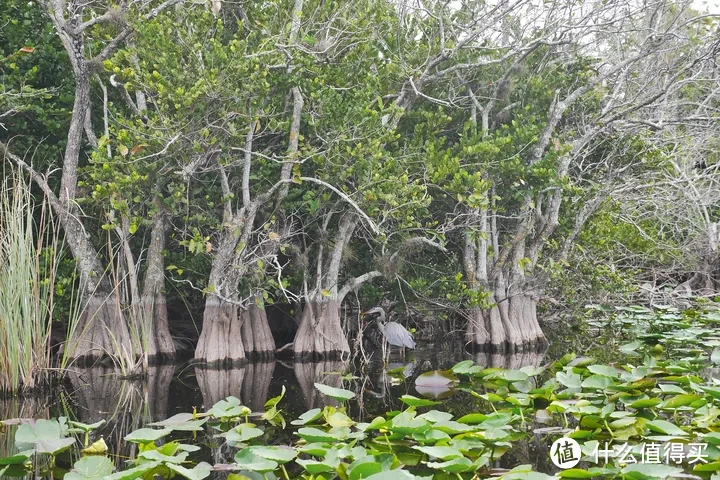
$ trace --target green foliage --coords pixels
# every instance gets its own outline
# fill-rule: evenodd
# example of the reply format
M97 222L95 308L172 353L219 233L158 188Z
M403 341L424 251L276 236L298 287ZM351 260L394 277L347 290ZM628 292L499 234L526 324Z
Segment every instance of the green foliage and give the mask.
M644 479L691 473L705 479L720 466L720 437L716 432L720 410L720 389L701 375L710 362L709 352L716 343L717 308L700 306L683 311L668 307L653 309L635 306L613 308L597 305L591 307L598 327L632 326L621 334L632 339L634 332L644 332L634 346L614 349L616 362L604 363L570 353L541 367L527 366L515 370L485 367L468 360L456 364L449 372L429 372L416 383L447 382L475 401L472 412L459 416L445 411L447 404L406 395L401 399L408 407L356 422L345 407L326 406L308 411L289 423L296 438L291 444L273 445L269 419L243 406L239 400L229 396L204 413L182 413L130 433L125 440L140 444L137 456L117 472L105 454L82 456L68 475L78 480L85 478L127 479L175 473L191 479L207 478L213 471L234 470L250 478L259 474L308 479L321 474L325 478L383 478L423 478L451 474L456 478L631 478ZM538 466L520 465L509 471L494 468L492 463L508 455L514 446L540 434L550 445L555 438L570 437L580 444L583 462L554 476L538 472ZM22 424L16 433L16 444L23 452L0 462L28 473L33 455L53 454L74 442L63 418ZM200 447L177 439L157 445L159 439L197 429L234 449L233 463L213 465L191 460ZM692 453L684 452L682 462L628 463L628 454L640 458L641 445L678 443L704 445L696 454L702 461L691 461ZM316 383L316 388L348 401L354 401L353 392ZM266 402L266 414L281 405L283 395ZM655 341L667 342L663 352L657 350ZM696 338L691 348L676 348L688 345L689 338ZM76 424L87 429L95 426Z
M55 290L63 285L56 282L60 257L58 251L62 248L53 218L46 205L37 206L32 196L27 178L19 172L10 169L0 185L0 268L3 293L0 297L0 344L4 345L0 352L0 392L11 393L41 388L47 384L50 365L50 335L53 318ZM40 211L38 223L33 218Z

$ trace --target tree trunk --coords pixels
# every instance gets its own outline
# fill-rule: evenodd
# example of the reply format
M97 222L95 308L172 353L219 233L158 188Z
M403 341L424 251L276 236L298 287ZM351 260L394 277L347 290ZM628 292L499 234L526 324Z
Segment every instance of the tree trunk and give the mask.
M468 312L470 318L466 332L466 339L469 348L474 351L483 351L497 353L520 351L534 351L546 348L548 343L539 325L536 313L536 299L529 294L523 292L506 299L504 293L495 295L496 303L489 309L473 309Z
M340 320L340 301L334 296L327 298L313 299L307 302L303 311L301 323L294 342L295 359L338 359L350 353L349 344L342 330Z
M241 330L244 349L248 359L255 360L270 360L274 358L275 344L274 339L270 330L265 309L257 306L254 302L245 309L240 310L241 321L242 325Z
M82 310L66 344L65 354L75 366L88 366L107 356L121 357L127 360L135 358L130 337L124 317L120 309L117 295L108 288L98 288L88 295L83 303ZM102 287L107 282L101 282Z
M151 240L147 255L147 267L142 296L140 300L140 321L141 329L139 333L145 354L147 354L149 364L156 364L174 360L175 356L175 346L169 331L169 326L166 297L163 290L165 278L164 269L164 260L162 252L165 247L165 237L168 226L168 221L166 213L159 210L154 216L151 234Z
M238 317L238 296L237 289L241 272L238 268L234 267L235 250L240 239L227 228L223 233L213 261L208 284L213 293L207 293L203 320L202 331L195 351L195 360L206 363L210 367L231 366L244 364L247 360L245 355L242 337L242 323Z
M231 367L243 365L246 361L241 330L241 324L238 318L238 309L236 305L221 299L216 295L208 294L203 317L203 328L197 346L194 360L206 363L209 368Z

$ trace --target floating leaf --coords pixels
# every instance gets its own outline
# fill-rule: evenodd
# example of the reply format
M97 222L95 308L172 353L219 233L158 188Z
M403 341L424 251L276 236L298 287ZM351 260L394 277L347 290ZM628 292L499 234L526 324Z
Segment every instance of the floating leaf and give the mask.
M165 465L170 469L190 480L201 480L210 476L211 472L211 465L205 462L201 462L192 469L188 469L180 465L170 464Z
M647 463L637 463L628 465L621 469L621 473L631 478L643 479L646 478L658 478L663 479L681 474L683 469L668 465Z
M243 443L255 438L262 436L264 432L257 428L247 424L240 424L235 428L228 431L222 434L229 442L234 443Z
M351 391L333 387L325 385L318 383L314 383L315 388L325 395L333 398L340 401L343 401L351 399L355 397L355 393Z
M323 417L322 411L319 407L308 411L304 413L296 420L289 422L293 425L303 425L314 422L318 420Z
M686 432L677 426L667 421L659 419L647 421L646 426L651 430L662 434L671 435L686 436L688 432Z
M183 431L198 431L202 430L202 426L207 422L208 418L199 419L195 419L192 413L179 413L165 420L148 424L148 426L166 427L170 427L174 430Z
M428 455L442 460L446 460L463 457L463 454L457 449L453 447L445 446L434 446L430 447L414 446L413 449L420 451Z
M0 466L15 465L21 465L30 459L35 452L32 450L26 450L28 451L20 452L11 456L0 459Z
M254 446L248 448L252 453L263 458L282 464L286 463L296 458L297 452L294 448L283 446Z
M160 429L142 428L129 433L124 439L126 441L143 444L153 442L172 433L173 429L169 428Z
M263 457L256 454L249 448L245 448L237 453L234 458L235 462L240 468L260 472L274 471L278 466L277 462Z
M114 468L112 461L108 458L103 456L88 456L82 458L75 463L72 471L69 472L63 477L67 480L102 480L104 479L113 472Z
M426 399L422 399L411 395L403 395L400 399L402 402L412 407L432 406L441 404L441 402Z

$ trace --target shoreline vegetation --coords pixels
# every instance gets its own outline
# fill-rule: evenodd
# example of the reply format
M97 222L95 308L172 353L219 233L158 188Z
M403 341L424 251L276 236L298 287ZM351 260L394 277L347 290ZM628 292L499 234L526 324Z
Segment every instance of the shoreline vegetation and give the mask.
M213 366L238 365L282 351L308 361L363 356L363 320L356 314L378 304L420 336L462 336L468 349L496 354L539 351L549 344L540 322L545 309L576 311L585 303L679 304L717 297L720 285L718 164L720 93L718 15L697 10L689 1L650 0L473 2L417 4L413 2L293 0L255 3L162 1L106 3L92 0L7 0L0 17L0 157L3 161L0 278L1 390L14 392L42 385L49 370L112 363L128 378L190 350L197 362ZM56 349L61 350L59 365L50 363Z
M609 345L611 363L569 352L556 360L511 369L483 366L466 359L446 370L409 374L401 368L385 373L400 384L411 382L419 393L423 387L454 393L461 400L440 400L410 391L397 398L400 408L357 417L365 390L363 380L325 364L301 381L307 412L291 415L285 386L277 397L268 398L267 384L255 386L241 394L248 404L219 390L205 401L207 408L131 422L118 422L126 408L104 413L88 409L84 423L72 415L48 419L20 417L1 421L12 450L0 462L0 472L6 475L34 474L46 478L85 479L121 479L180 476L191 480L226 474L228 479L255 478L373 478L480 478L548 480L562 478L619 478L637 480L676 478L710 479L720 467L720 433L717 429L720 406L720 388L711 374L720 362L720 309L714 304L682 310L669 306L652 309L636 306L612 308L590 304L586 329L604 329ZM569 470L552 466L550 445L559 438L574 439L581 447L581 462ZM675 452L650 463L639 461L646 445L666 446ZM536 450L530 465L521 462L531 448Z

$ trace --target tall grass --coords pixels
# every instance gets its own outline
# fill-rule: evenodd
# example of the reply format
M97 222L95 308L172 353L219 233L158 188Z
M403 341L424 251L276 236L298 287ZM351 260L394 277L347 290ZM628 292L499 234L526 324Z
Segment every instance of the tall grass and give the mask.
M47 382L50 369L50 340L53 305L53 296L58 260L58 231L47 204L36 205L27 181L20 171L5 170L0 186L0 393L14 393L43 386ZM39 221L34 220L37 212Z

